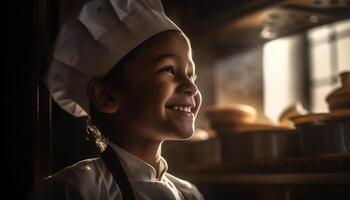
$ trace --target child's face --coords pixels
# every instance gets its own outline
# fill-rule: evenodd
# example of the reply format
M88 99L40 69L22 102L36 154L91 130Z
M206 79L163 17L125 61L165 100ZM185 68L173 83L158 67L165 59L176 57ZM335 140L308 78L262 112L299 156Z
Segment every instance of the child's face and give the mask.
M195 67L192 58L191 48L188 42L181 33L173 31L168 31L160 34L145 43L137 53L136 60L125 66L123 85L120 102L119 115L132 132L137 133L141 133L140 137L158 141L170 139L184 139L188 138L193 134L195 118L198 112L201 102L201 96L194 82L195 74Z

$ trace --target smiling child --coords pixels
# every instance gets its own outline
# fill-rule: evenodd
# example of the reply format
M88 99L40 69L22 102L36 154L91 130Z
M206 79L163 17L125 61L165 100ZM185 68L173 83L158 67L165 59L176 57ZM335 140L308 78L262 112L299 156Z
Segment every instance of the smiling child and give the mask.
M44 180L29 194L28 199L82 199L86 200L151 199L171 200L192 199L204 199L193 184L167 173L167 163L161 156L161 146L163 141L189 139L194 132L195 119L201 104L201 95L195 83L196 76L190 42L184 33L164 14L161 3L157 0L132 1L128 0L93 0L84 6L78 18L74 19L63 26L56 43L53 61L48 70L45 81L53 98L64 110L77 117L88 117L87 132L94 136L102 152L101 157L81 161L58 172Z

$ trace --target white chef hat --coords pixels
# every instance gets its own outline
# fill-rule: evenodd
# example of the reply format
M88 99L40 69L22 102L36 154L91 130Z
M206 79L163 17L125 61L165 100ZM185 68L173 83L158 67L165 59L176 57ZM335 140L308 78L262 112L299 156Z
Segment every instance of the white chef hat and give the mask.
M111 70L113 66L132 50L144 41L160 32L167 30L177 30L181 31L179 27L170 20L165 14L160 0L93 0L84 5L78 17L63 25L56 40L52 62L44 78L44 81L48 88L53 98L61 108L76 117L89 116L89 99L87 93L87 85L91 78L98 76L104 76Z

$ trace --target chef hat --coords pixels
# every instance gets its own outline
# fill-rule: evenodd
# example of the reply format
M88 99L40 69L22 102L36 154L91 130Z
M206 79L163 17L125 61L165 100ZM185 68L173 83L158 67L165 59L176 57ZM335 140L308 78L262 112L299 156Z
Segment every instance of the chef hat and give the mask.
M48 88L53 98L61 108L76 117L89 116L89 99L87 93L87 85L91 78L98 76L104 76L111 70L113 66L132 50L144 41L160 32L167 30L177 30L181 31L165 14L160 0L93 0L84 5L78 17L63 25L56 40L52 61L45 76L44 81Z

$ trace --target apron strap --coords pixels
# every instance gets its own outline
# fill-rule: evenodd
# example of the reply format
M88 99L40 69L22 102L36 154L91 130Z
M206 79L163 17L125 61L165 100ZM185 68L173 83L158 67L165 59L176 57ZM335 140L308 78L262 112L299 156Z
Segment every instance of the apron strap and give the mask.
M180 191L181 194L184 199L184 200L188 200L187 199L183 192L179 189L177 190Z
M131 185L130 184L126 174L120 162L119 157L108 145L105 150L101 155L102 160L103 160L107 167L113 175L114 179L117 183L121 191L123 200L135 200Z

